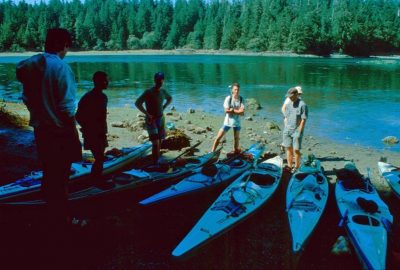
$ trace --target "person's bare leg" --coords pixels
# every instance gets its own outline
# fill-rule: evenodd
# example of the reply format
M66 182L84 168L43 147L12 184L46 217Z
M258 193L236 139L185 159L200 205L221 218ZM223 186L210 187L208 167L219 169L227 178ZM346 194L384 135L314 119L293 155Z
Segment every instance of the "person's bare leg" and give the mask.
M301 156L300 150L296 150L294 151L295 161L295 167L297 170L300 166L300 162Z
M152 141L152 152L153 164L155 164L156 165L160 157L160 140L156 139Z
M220 142L220 141L225 134L224 130L222 129L220 129L215 140L214 141L212 148L212 150L210 151L214 152L218 146Z
M240 151L239 143L240 139L240 131L238 130L234 130L234 149L235 153L239 153Z
M291 146L292 147L288 147L286 148L287 160L288 167L291 169L292 168L293 154L293 147Z

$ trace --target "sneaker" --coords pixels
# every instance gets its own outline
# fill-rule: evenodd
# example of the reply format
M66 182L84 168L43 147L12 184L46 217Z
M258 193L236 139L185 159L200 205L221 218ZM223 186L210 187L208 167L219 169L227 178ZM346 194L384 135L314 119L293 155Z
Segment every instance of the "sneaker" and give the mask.
M292 170L292 168L286 165L284 168L284 171L291 172Z

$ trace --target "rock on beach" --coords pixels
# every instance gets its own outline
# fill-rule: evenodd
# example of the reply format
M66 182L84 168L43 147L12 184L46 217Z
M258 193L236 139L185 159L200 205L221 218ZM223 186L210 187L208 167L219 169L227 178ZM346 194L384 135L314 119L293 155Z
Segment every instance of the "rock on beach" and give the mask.
M397 137L393 136L388 136L382 139L382 140L385 144L392 145L397 144L399 143L399 139Z

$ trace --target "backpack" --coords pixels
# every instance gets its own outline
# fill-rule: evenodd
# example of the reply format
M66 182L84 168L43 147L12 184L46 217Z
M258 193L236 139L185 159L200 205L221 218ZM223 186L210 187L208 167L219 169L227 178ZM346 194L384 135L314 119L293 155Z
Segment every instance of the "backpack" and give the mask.
M231 108L232 104L232 98L233 98L231 94L229 97L228 104L229 104L229 108ZM239 103L240 105L238 106L242 105L243 98L241 97L243 96L239 96Z

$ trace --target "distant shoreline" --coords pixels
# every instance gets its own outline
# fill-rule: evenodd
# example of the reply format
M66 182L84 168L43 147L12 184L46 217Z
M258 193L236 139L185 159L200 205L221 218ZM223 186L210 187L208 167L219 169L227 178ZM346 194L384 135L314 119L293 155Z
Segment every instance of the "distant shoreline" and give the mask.
M301 57L320 58L324 57L310 54L298 54L285 51L275 52L255 52L232 50L234 51L226 50L204 50L182 49L176 49L174 50L132 50L110 51L96 51L92 50L88 51L71 51L67 54L70 56L103 56L110 55L114 56L123 55L220 55L243 56L266 56L289 57ZM12 57L31 56L40 52L0 52L0 57ZM340 54L333 54L327 58L352 58L351 56ZM391 55L387 56L369 56L375 58L389 58L400 59L400 55Z

